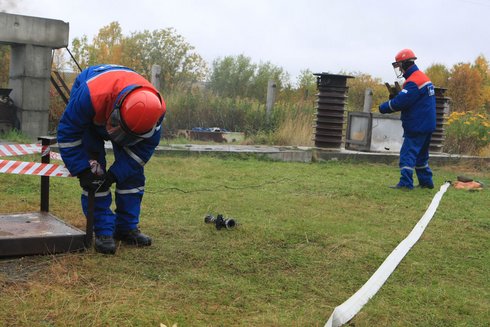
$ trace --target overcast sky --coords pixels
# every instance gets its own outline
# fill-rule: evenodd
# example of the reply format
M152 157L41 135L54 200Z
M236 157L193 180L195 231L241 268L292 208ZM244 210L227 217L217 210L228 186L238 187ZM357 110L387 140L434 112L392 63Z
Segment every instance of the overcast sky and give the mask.
M365 0L153 0L0 0L0 11L17 14L62 20L70 24L70 39L87 35L90 40L103 27L115 21L119 22L124 34L173 27L210 64L218 57L243 54L256 63L268 61L285 69L290 75L293 83L301 70L309 69L314 72L338 73L342 71L366 73L390 83L396 80L391 64L396 53L403 48L411 48L418 57L417 63L420 68L424 69L434 63L443 63L449 68L460 62L473 62L481 53L490 61L490 0L413 0L409 1Z

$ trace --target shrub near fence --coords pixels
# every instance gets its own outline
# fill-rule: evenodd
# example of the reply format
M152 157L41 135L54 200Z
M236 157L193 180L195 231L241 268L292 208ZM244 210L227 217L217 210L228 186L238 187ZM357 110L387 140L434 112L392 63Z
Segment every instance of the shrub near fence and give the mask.
M450 153L467 154L472 154L476 155L480 154L481 150L490 145L490 119L487 113L463 112L452 112L448 119L448 124L446 128L446 132L445 151Z
M290 103L276 102L269 118L267 118L265 105L254 99L242 98L229 98L217 96L205 90L187 92L175 92L165 96L168 111L165 119L164 128L168 137L174 136L179 129L190 129L194 127L217 127L236 132L244 132L247 136L269 134L273 134L280 129L283 124L298 123L297 130L303 130L305 121L304 116L311 117L311 121L306 120L307 128L311 128L313 122L314 104L307 102Z

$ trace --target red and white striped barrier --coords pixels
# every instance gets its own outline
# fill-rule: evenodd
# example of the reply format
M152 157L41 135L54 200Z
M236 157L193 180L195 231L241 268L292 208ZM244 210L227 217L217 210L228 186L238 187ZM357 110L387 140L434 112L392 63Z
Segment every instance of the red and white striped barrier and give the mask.
M50 154L50 158L57 160L62 160L60 154L55 152L50 151L50 147L46 146L42 147L41 144L5 144L0 146L0 157L11 156L17 156L33 154L40 153L44 156L48 151Z
M9 156L17 156L30 154L39 153L41 152L41 145L39 144L7 144L3 145L0 145L0 157Z
M42 163L29 162L6 160L0 160L0 173L44 176L59 177L72 177L67 169L67 168L62 165ZM4 144L0 146L0 157L5 156L17 156L41 153L42 157L49 153L51 159L62 160L60 154L51 151L49 146L41 146L41 144Z
M65 167L61 165L40 163L28 162L5 160L0 160L0 173L16 174L33 175L41 176L62 177L69 177L71 176L69 172Z

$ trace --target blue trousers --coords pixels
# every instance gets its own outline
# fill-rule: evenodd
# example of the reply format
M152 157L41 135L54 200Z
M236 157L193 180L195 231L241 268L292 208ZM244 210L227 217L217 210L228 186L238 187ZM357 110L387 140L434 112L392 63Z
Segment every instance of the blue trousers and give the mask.
M432 175L433 175L428 163L429 159L429 147L432 133L413 134L405 133L404 136L404 141L400 151L400 159L399 164L401 175L398 185L409 188L413 188L413 172L415 171L420 185L433 187Z
M111 210L112 200L111 190L104 192L96 192L95 197L94 220L94 231L96 235L113 235L116 230L121 231L129 231L137 228L139 221L142 200L144 192L145 178L142 166L141 170L136 174L121 182L116 182L115 197L115 211ZM106 162L104 144L104 139L92 130L85 133L82 144L89 155L92 159L97 160L106 171ZM87 216L88 210L88 192L84 190L81 196L81 203L84 214ZM115 161L121 158L123 149L113 143L113 148Z

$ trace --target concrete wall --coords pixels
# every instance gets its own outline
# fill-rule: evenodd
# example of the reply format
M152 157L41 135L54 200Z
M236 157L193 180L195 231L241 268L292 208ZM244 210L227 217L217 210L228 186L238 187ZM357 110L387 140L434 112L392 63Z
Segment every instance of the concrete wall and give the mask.
M33 138L48 134L49 111L50 95L49 97L50 85L51 59L52 50L50 48L31 45L11 45L11 56L9 88L13 89L10 96L17 108L17 117L20 123L20 130L25 134Z
M11 55L9 85L13 90L10 96L18 108L17 115L20 122L20 130L27 135L35 139L39 136L48 134L49 106L49 99L52 50L57 48L66 47L68 43L69 24L61 21L36 17L0 13L0 43L11 44Z

